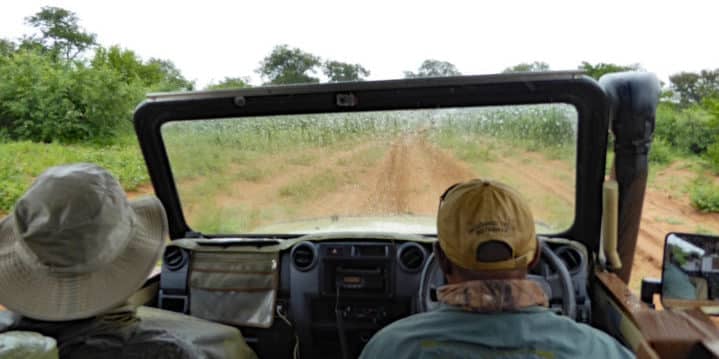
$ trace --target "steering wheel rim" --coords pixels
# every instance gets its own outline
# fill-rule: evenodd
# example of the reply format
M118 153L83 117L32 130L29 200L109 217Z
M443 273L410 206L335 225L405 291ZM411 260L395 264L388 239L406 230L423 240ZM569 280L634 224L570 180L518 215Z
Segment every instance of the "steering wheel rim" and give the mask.
M566 316L576 320L576 300L573 282L570 273L563 261L546 245L544 239L539 239L540 250L540 254L556 272L559 277L562 294L562 310ZM439 305L439 303L431 299L431 284L438 283L438 275L440 283L445 283L444 277L435 258L435 254L433 252L426 261L420 276L420 284L417 299L417 306L418 312L425 312L435 310Z

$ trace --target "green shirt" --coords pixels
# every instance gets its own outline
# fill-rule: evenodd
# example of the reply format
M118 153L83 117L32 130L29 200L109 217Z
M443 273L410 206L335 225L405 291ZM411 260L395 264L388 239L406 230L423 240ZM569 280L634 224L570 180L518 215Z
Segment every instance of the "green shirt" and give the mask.
M515 359L540 358L547 359L576 358L588 359L595 358L634 358L633 354L607 334L584 324L577 323L568 318L557 315L542 307L531 307L518 312L486 313L474 313L445 305L435 311L414 315L390 324L375 335L364 348L360 358L389 358L393 359L416 358L488 358Z

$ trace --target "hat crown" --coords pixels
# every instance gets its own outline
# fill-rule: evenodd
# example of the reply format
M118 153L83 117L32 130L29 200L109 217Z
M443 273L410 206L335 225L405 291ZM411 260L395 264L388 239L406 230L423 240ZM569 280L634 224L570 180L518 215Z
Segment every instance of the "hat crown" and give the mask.
M476 179L452 186L442 197L437 217L437 227L440 246L451 261L459 266L473 270L508 270L526 268L534 257L538 248L533 217L528 204L520 194L511 188L499 182L480 179ZM491 250L502 256L486 255L485 250Z
M57 271L80 272L90 272L110 263L123 249L129 240L132 230L132 212L124 192L115 178L101 167L91 164L74 164L50 168L38 177L31 187L14 207L15 229L21 243L32 255L33 259Z

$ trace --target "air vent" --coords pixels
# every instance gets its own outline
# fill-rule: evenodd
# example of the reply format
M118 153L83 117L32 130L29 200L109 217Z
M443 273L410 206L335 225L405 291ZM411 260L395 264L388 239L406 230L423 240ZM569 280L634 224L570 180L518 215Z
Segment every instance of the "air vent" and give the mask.
M574 273L580 269L582 265L583 261L582 254L576 249L569 246L562 246L556 250L557 256L563 261L567 268L569 272Z
M303 271L307 271L311 269L315 264L317 260L317 250L314 244L310 242L301 242L294 246L291 252L291 257L292 263L297 270Z
M189 257L186 251L179 247L173 246L168 246L165 250L163 257L163 264L171 271L175 271L181 268L186 264Z
M420 245L413 242L407 242L400 246L397 251L397 260L401 269L407 272L418 272L423 268L425 260L427 257L427 251Z

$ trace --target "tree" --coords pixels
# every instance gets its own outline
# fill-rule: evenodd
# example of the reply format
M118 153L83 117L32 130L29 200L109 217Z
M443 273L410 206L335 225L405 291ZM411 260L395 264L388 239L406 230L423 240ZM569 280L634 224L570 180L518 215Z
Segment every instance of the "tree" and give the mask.
M680 101L683 105L694 103L701 103L704 98L719 95L719 69L714 70L703 70L699 73L687 72L683 72L672 75L669 77L671 89L678 94Z
M323 73L328 77L330 82L356 81L361 80L370 75L370 71L358 64L352 64L336 61L326 61L323 65Z
M321 65L321 61L319 57L303 51L298 48L289 48L287 44L275 46L271 53L260 62L260 68L255 71L268 80L270 84L314 83L319 82L319 79L310 75L315 73L317 67Z
M113 46L107 49L100 47L96 50L95 55L91 62L94 68L108 67L117 72L122 80L129 84L138 83L148 91L165 91L192 90L194 87L194 83L185 79L181 73L171 61L152 58L144 63L141 58L132 51L123 49L117 46Z
M0 38L0 57L5 57L9 56L16 51L17 46L16 45L13 41L5 39Z
M448 76L453 76L462 75L456 67L456 66L451 63L446 61L441 61L432 59L428 59L423 61L416 73L409 71L404 71L405 78L435 77Z
M521 63L511 67L506 68L502 73L510 73L531 72L542 72L549 71L550 67L546 62L535 61L531 63Z
M597 80L602 76L608 73L620 72L629 71L637 71L641 69L639 64L624 65L620 65L609 63L598 63L595 65L588 63L590 62L583 61L579 67L578 65L578 69L582 70L589 76Z
M245 88L251 87L249 79L245 77L225 77L223 80L215 84L210 84L205 88L209 90L228 89Z
M150 87L154 91L166 91L189 90L194 90L194 82L189 80L185 79L181 72L172 61L163 59L151 58L145 63L145 69L148 73L149 76L155 80L153 86Z
M81 53L85 50L96 44L96 35L82 30L78 24L79 20L75 13L58 7L46 6L33 16L26 18L26 23L40 31L41 35L40 39L34 38L29 38L29 40L34 40L57 57L61 56L66 60L71 60Z

